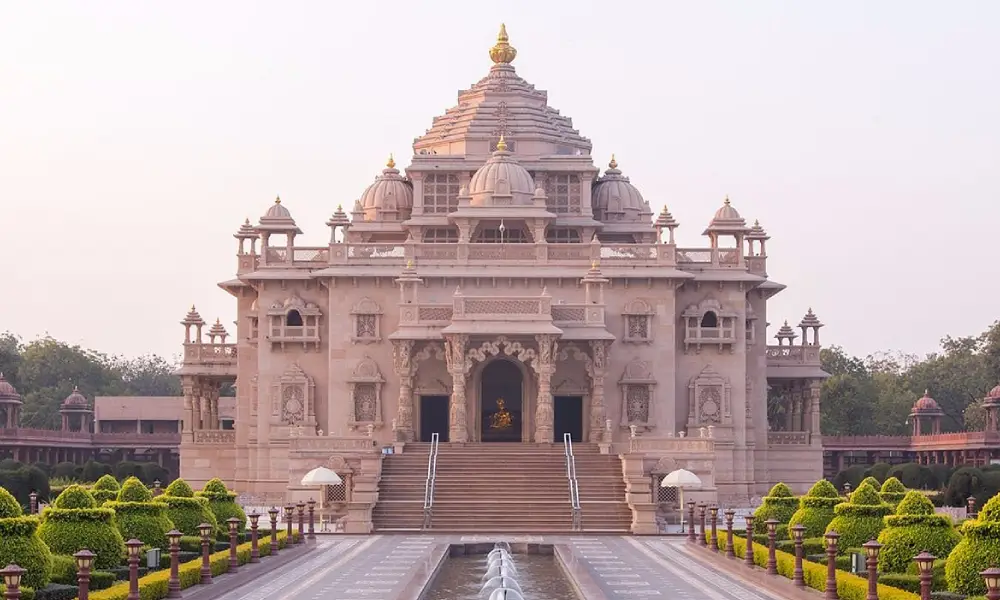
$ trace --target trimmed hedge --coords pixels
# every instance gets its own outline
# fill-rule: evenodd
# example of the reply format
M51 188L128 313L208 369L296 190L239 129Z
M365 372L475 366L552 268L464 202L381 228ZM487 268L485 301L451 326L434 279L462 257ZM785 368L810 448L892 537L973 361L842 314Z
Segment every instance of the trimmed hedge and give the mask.
M948 557L945 573L950 591L971 595L981 595L985 593L985 584L979 573L987 568L1000 564L1000 493L988 501L978 515L978 519L965 521L961 527L963 537Z
M215 515L209 507L209 500L204 497L195 497L193 490L183 479L177 479L167 487L164 494L157 496L154 500L167 505L167 515L177 529L186 535L193 536L201 535L198 528L201 523L210 523L213 527L213 532L218 532L220 528Z
M206 483L202 491L196 492L197 497L207 498L209 508L214 515L221 531L228 519L234 517L239 519L238 531L241 533L245 531L247 518L243 510L235 500L237 494L229 491L221 479L213 478Z
M95 569L113 568L120 565L126 554L126 550L123 537L115 525L115 512L107 508L97 508L97 501L81 485L71 485L58 497L51 507L44 509L41 515L41 523L38 529L39 536L55 554L69 556L83 549L88 549L96 554Z
M838 595L841 600L866 600L868 586L867 579L842 571L837 570L836 577ZM821 592L825 590L827 571L826 565L803 560L803 573L806 586ZM883 600L919 600L919 595L884 585L878 584L878 599ZM776 550L778 574L789 579L793 578L795 559L794 554ZM768 561L768 548L754 543L753 554L754 564L765 569ZM746 557L746 541L741 537L733 535L734 552L739 559ZM725 550L725 536L720 536L718 543L720 549Z
M906 573L913 563L913 558L921 552L926 550L937 557L947 557L962 538L953 526L949 517L935 514L933 505L929 499L918 491L908 492L897 508L896 514L884 517L886 528L879 534L878 541L883 547L879 555L879 570L888 573Z
M882 485L880 489L879 495L882 501L890 505L895 510L897 506L904 498L908 491L904 485L896 477L889 477Z
M810 488L807 494L799 499L799 507L790 518L787 529L788 538L793 538L792 529L795 525L801 524L806 527L804 538L821 538L826 531L828 525L834 518L834 507L844 501L833 484L826 480L820 480Z
M794 497L789 487L783 483L777 483L771 489L767 495L763 497L761 506L755 510L754 515L753 529L755 533L762 534L767 532L767 520L773 519L779 522L778 534L779 539L786 537L788 530L783 525L787 524L796 511L799 503L798 499Z
M159 600L166 597L169 577L169 570L162 570L147 575L139 579L140 596L144 600ZM200 578L201 558L182 563L178 572L182 590L198 584ZM90 600L126 600L128 594L129 586L126 581L108 589L90 594ZM215 552L210 557L211 570L214 577L228 572L229 551ZM240 565L248 563L250 558L251 544L247 543L237 547L237 557ZM267 557L270 553L270 536L258 541L259 554ZM279 548L284 548L288 542L286 532L278 532Z
M121 487L118 481L113 475L105 474L98 479L91 489L91 493L100 506L106 502L116 500Z
M24 586L37 589L45 587L50 582L53 564L50 550L38 535L38 518L31 516L0 519L0 564L17 564L27 571L21 581ZM1 495L10 493L0 488Z
M842 548L849 548L860 547L865 543L877 537L884 527L883 517L891 514L892 509L889 505L882 502L875 488L865 481L852 493L849 502L838 504L834 509L835 516L826 529L827 532L835 531L840 535L838 545Z
M147 546L161 548L166 545L166 534L175 527L167 516L167 505L155 501L149 489L137 478L131 477L123 484L116 501L107 503L105 507L112 509L116 514L115 522L124 539L138 539Z

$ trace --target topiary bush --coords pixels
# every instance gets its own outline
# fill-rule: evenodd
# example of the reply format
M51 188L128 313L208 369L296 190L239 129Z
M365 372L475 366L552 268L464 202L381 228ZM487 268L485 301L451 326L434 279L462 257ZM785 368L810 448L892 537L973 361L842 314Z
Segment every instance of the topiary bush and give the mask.
M966 521L961 527L962 538L948 557L945 573L950 591L971 595L981 595L985 593L985 584L979 573L988 568L1000 564L1000 494L987 501L979 513L977 519Z
M156 497L155 501L167 505L167 515L177 529L186 535L193 536L201 535L197 527L202 523L210 523L213 527L213 531L218 532L219 525L214 514L210 508L208 498L200 496L196 497L192 488L182 479L177 479L170 484L162 495Z
M880 532L878 540L883 546L879 556L879 570L883 572L906 573L913 562L913 558L923 551L927 551L937 557L946 557L959 542L961 537L948 516L934 514L934 506L929 499L918 491L910 491L898 505L895 514L884 517L886 528Z
M247 517L244 511L235 500L237 494L229 491L221 480L217 478L213 478L206 483L202 491L196 493L196 496L206 498L210 509L220 527L230 518L234 517L240 520L238 531L242 533L245 529Z
M148 546L162 548L167 544L166 533L175 527L167 515L167 505L154 501L150 490L137 478L131 477L124 482L116 500L105 504L107 508L114 510L116 516L115 521L124 539L138 539Z
M762 534L767 532L767 526L766 521L772 519L778 521L779 525L778 531L779 539L785 537L788 530L783 525L787 524L796 511L800 501L795 497L788 486L783 483L777 483L771 489L767 495L763 497L761 506L755 510L753 528L755 533Z
M792 538L792 527L799 524L806 527L804 538L821 538L826 531L827 527L834 518L834 507L844 501L833 484L824 479L819 481L811 487L807 494L799 499L799 507L789 519L787 530L787 537Z
M86 489L79 485L72 485L62 492L52 505L43 510L38 531L40 537L56 555L71 555L85 548L96 554L95 568L102 569L120 566L126 551L123 538L115 524L115 512L108 508L98 508L97 502Z
M44 587L51 581L52 563L52 555L48 547L38 535L38 518L31 516L22 516L21 506L7 490L0 488L0 564L17 564L28 571L22 580L22 585L35 589Z
M861 482L858 487L866 483L870 485L877 491L881 488L882 482L871 476L866 476Z
M113 475L107 474L101 476L91 488L91 493L100 506L106 502L116 500L121 487L118 481Z
M834 509L835 516L825 531L835 531L840 535L838 546L843 549L860 547L866 542L876 538L884 527L883 517L892 513L892 509L889 505L882 502L875 488L868 482L863 482L851 495L849 501L837 505Z
M908 491L898 479L894 477L889 477L882 485L879 494L882 501L890 505L895 510L900 502L904 499Z

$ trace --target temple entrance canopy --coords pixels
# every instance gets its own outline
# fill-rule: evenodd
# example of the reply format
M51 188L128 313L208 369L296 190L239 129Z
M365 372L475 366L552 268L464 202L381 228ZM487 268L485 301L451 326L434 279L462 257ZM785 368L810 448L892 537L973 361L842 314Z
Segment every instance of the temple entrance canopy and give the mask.
M482 372L480 386L480 402L481 440L485 442L520 442L525 438L523 430L524 401L523 397L524 383L521 369L511 361L503 359L494 359L485 366Z

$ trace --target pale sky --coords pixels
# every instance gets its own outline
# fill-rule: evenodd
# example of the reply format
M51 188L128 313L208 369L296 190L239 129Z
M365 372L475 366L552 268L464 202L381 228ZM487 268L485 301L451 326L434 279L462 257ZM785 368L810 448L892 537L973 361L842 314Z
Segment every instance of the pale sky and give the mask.
M488 51L503 20L519 53L514 66L594 143L595 162L603 168L612 152L657 213L665 202L680 223L680 246L706 245L700 234L726 194L750 223L757 217L770 234L768 271L773 279L790 286L770 303L771 335L786 317L794 326L810 305L827 325L821 339L860 354L890 349L921 353L935 350L940 336L978 334L1000 315L1000 234L1000 1L711 1L305 2L15 1L0 3L0 327L31 339L43 334L110 353L176 355L184 334L178 322L193 302L206 320L220 316L231 331L236 303L215 284L234 276L235 231L246 216L256 220L279 194L303 230L303 245L324 245L330 238L324 222L340 202L348 209L382 168L390 151L405 168L414 139L489 69Z

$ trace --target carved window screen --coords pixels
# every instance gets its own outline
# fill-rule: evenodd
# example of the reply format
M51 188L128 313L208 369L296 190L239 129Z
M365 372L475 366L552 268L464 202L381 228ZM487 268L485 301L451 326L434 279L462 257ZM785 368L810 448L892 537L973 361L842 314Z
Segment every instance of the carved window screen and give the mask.
M457 228L436 227L428 228L424 231L423 241L429 243L457 243L459 235Z
M652 373L650 364L635 357L626 366L619 383L621 394L621 418L620 425L624 427L635 426L641 431L648 431L655 427L655 393L656 381Z
M271 408L271 419L273 423L296 426L301 426L309 429L316 427L315 406L315 388L314 381L301 368L297 363L293 363L272 385Z
M381 341L380 328L381 317L383 312L379 304L369 298L363 298L354 305L351 312L353 322L351 339L353 343L377 343Z
M351 413L348 422L349 429L353 430L371 425L377 428L383 425L381 394L385 381L378 366L372 358L365 356L354 370L349 380L351 403Z
M662 480L665 475L652 475L654 488L656 491L656 502L659 504L665 504L676 509L681 508L679 504L679 491L677 487L661 487Z
M545 183L545 188L547 196L546 206L549 211L559 214L579 213L581 205L581 186L580 177L574 174L548 174Z
M709 364L689 384L689 413L688 423L689 433L693 433L694 429L709 425L732 425L732 400L731 386L729 380L716 371Z
M654 311L648 302L640 299L636 299L626 304L623 311L625 332L622 341L626 343L651 343L653 339L653 317Z
M459 177L455 174L443 173L433 173L425 176L423 183L423 204L425 213L434 214L445 214L457 210L460 187Z
M546 241L549 243L581 243L581 237L579 231L575 229L566 227L551 227L546 232Z

